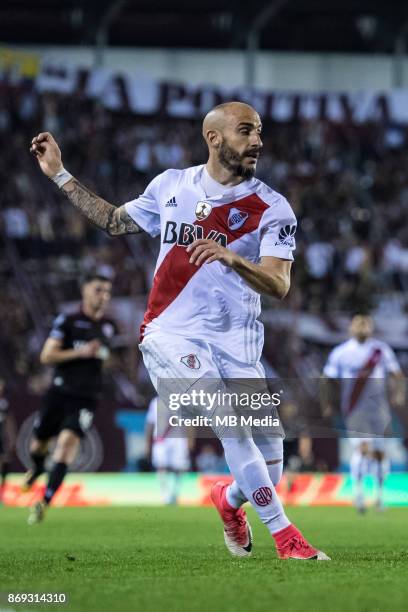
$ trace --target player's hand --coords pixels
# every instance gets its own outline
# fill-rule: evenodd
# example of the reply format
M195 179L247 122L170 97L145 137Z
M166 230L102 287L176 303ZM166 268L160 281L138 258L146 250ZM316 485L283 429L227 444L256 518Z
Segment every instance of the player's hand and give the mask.
M78 357L86 359L92 358L96 358L99 351L102 345L99 340L95 339L91 341L84 344L77 349Z
M31 143L30 152L37 158L40 168L45 175L50 178L54 176L63 169L63 166L61 158L61 152L57 143L49 132L44 132L33 138Z
M199 266L204 263L208 264L215 261L219 261L228 267L232 267L238 256L231 250L221 246L218 242L210 239L198 239L187 247L187 252L191 254L190 259L190 263Z

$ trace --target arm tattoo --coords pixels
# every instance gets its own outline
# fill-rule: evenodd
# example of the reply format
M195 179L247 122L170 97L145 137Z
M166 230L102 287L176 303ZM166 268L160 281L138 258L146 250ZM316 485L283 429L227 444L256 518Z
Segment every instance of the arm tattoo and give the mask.
M140 227L129 215L123 206L115 209L111 215L108 226L108 231L111 236L117 235L137 233L143 231Z
M116 207L109 203L92 192L75 179L74 179L65 184L62 190L74 206L89 220L98 227L102 229L112 236L135 233L142 231L138 225L127 213L124 207Z

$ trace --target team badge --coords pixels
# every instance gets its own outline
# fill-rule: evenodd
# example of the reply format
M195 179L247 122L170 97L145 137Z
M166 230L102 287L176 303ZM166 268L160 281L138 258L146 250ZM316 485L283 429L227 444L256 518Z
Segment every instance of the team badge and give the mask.
M188 355L181 357L181 362L189 368L192 369L196 370L200 368L201 364L198 358L195 354L188 354Z
M247 212L243 212L236 208L231 208L229 212L228 219L228 226L230 230L237 230L241 228L249 216Z
M212 210L212 205L207 202L202 201L198 201L200 202L197 202L195 213L197 220L203 220L209 216Z
M261 487L254 491L254 492L252 496L255 502L258 506L267 506L265 505L271 504L270 503L272 499L272 492L271 488L267 487Z

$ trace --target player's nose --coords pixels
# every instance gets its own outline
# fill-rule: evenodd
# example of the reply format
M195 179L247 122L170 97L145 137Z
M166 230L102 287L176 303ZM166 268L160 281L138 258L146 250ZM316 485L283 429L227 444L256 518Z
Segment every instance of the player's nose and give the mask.
M263 147L263 142L262 142L260 134L256 133L252 133L250 137L250 143L251 147L255 148L260 149Z

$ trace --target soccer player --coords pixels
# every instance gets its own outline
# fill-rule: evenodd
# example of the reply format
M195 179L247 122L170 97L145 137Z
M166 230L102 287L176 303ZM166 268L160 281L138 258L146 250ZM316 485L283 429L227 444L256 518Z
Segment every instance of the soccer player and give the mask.
M41 133L32 140L31 149L45 175L52 179L76 208L92 222L112 236L146 231L153 236L161 235L161 246L146 313L141 329L141 348L145 364L156 389L162 379L171 378L181 381L189 376L197 380L216 379L264 379L264 372L259 360L263 344L263 327L257 319L260 312L260 294L267 294L283 300L289 289L296 219L286 199L254 177L262 146L260 117L252 107L240 102L231 102L214 107L204 118L201 130L209 151L207 164L180 170L169 169L153 179L141 196L119 207L112 205L83 186L63 166L59 147L50 133ZM218 431L229 468L234 478L231 486L218 484L213 488L212 497L224 524L224 540L232 555L244 556L250 554L252 546L251 530L242 504L248 499L272 535L280 558L327 559L326 555L309 544L287 517L275 489L282 473L283 457L282 436L270 437L259 447L251 436L226 437Z
M351 338L332 350L322 373L329 379L339 379L341 388L340 393L341 410L352 448L350 467L351 475L355 484L355 506L360 513L366 510L363 489L364 477L372 470L377 484L377 496L375 505L380 511L383 507L383 484L389 467L385 451L385 435L390 432L391 416L390 407L387 395L387 380L390 379L394 405L403 407L405 399L405 381L395 354L387 344L372 337L374 328L373 321L369 316L357 315L351 320L350 331ZM325 408L327 413L332 412L332 403L328 396Z
M286 438L284 442L284 468L286 479L286 488L289 495L292 492L296 478L300 473L313 471L315 470L312 443L312 439L308 436L303 435L298 438L294 438L290 439Z
M55 319L51 332L43 347L40 357L41 364L55 366L52 384L44 397L41 411L35 422L30 448L32 467L26 474L22 490L28 490L39 476L46 470L44 466L50 440L56 436L56 444L52 456L53 464L49 473L47 485L42 500L32 506L28 520L29 524L35 524L44 519L45 511L64 479L69 466L74 460L78 452L81 440L92 425L94 414L102 386L102 364L109 357L110 345L116 329L114 322L105 316L105 312L111 298L112 284L109 279L96 273L86 277L81 284L82 301L79 310L72 314L61 314Z
M0 379L0 503L2 503L4 494L7 476L9 471L10 455L11 455L15 444L16 436L16 428L15 423L10 411L9 401L7 397L5 380Z
M178 437L171 437L169 428L165 429L159 436L157 423L158 413L158 405L157 396L151 400L146 417L146 436L147 456L151 458L151 462L157 473L165 504L177 504L178 500L182 474L189 469L190 465L188 432L181 432Z

